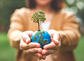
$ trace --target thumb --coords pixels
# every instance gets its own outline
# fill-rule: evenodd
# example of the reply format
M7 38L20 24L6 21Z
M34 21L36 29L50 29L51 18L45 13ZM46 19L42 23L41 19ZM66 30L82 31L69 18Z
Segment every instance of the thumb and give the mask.
M56 31L55 30L53 37L53 41L55 44L59 44L59 33Z
M25 31L24 33L23 31L22 37L23 41L28 44L28 42L29 44L31 40L30 39L30 38L33 33L33 31Z

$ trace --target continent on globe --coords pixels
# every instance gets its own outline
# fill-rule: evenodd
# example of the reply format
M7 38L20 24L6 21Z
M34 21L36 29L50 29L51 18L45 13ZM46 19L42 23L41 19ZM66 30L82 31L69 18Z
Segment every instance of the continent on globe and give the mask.
M36 31L31 37L31 42L32 42L40 43L42 50L43 48L43 46L50 43L51 42L51 38L48 32L46 31Z

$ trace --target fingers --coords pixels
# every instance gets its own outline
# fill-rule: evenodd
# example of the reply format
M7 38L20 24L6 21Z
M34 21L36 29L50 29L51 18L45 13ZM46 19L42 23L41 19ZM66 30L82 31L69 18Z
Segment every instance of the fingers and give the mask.
M50 34L51 38L53 38L54 32L51 31L53 30L49 30L48 33Z
M59 41L61 41L60 35L59 32L58 32L54 30L49 30L48 33L50 34L51 38L51 39L55 44L59 44L58 40Z
M28 44L28 42L29 44L31 40L30 39L30 38L33 33L33 31L25 31L24 33L23 31L22 37L23 41Z
M46 55L42 55L41 53L37 53L32 56L34 56L39 58L39 60L43 59L44 61L46 57Z
M39 43L30 43L30 38L33 33L33 31L26 31L26 32L23 32L22 37L20 42L20 49L22 49L22 50L30 49L30 48L37 48L40 47L40 44ZM29 43L30 43L30 44Z
M52 42L49 44L44 46L44 50L42 52L43 55L47 55L55 53L60 47L60 44L57 45L53 42Z
M28 54L32 54L41 53L42 51L42 49L40 48L31 48L33 49L24 50L24 53Z
M31 37L34 32L32 31L26 31L25 34L26 32L28 36Z
M42 55L42 49L40 48L40 44L38 43L31 43L33 42L30 43L31 40L30 39L31 35L32 37L33 32L31 31L25 31L27 32L23 32L22 37L20 43L20 49L22 49L23 50L25 54L31 54L35 56L39 57L39 59L45 59L46 57L46 55Z
M20 43L20 48L21 50L25 50L28 49L28 45L22 40L22 37Z
M45 60L46 56L47 55L41 55L43 56L39 59L41 59Z
M54 44L56 43L52 42L51 43L44 46L43 48L47 50L56 50L61 46Z
M38 43L32 43L26 44L25 42L21 41L20 45L20 49L25 50L33 48L40 48L40 44Z
M53 40L59 40L59 33L56 31L55 31L53 36Z
M38 53L38 57L40 61L41 59L45 60L46 56L47 55L44 55L41 53L42 54Z
M43 55L47 55L55 53L55 50L43 50L42 53Z
M30 41L30 40L29 36L25 33L23 33L22 36L23 41L28 44Z
M41 58L42 56L42 54L41 53L37 53L32 56L35 56Z
M51 39L57 46L59 43L59 41L58 40L54 40L52 37Z

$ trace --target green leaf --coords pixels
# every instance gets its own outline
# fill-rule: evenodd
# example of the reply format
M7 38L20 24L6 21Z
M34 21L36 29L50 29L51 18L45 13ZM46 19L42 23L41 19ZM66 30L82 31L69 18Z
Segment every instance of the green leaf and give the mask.
M33 20L33 22L38 23L40 21L44 22L46 20L45 13L42 11L40 10L36 12L32 15L31 20Z

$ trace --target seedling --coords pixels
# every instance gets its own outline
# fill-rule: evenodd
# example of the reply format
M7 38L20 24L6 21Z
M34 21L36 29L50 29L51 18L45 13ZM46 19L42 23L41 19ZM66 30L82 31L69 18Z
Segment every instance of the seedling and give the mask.
M35 12L32 16L31 20L33 20L33 22L38 23L38 31L40 31L40 23L45 21L46 20L45 13L43 11L39 10L40 11Z

